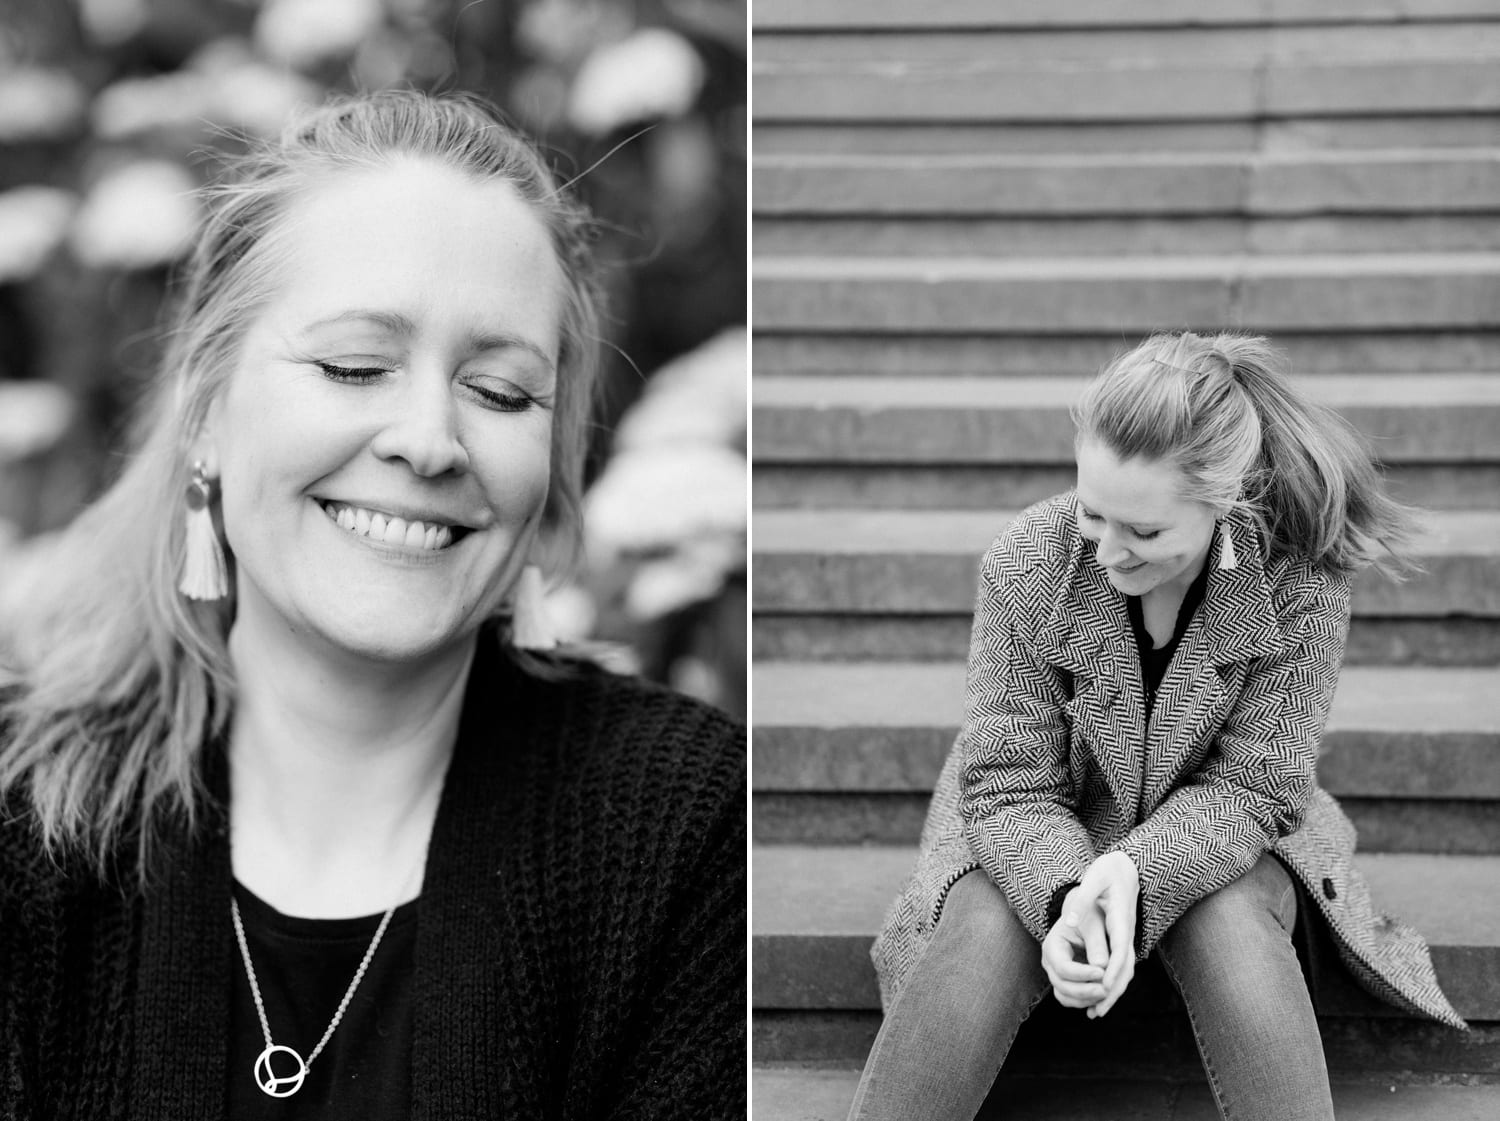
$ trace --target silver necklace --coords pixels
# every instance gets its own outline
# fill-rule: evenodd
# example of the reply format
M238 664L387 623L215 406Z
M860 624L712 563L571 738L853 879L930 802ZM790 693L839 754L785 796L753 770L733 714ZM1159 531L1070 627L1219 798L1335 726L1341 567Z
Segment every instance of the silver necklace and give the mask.
M231 897L231 916L266 1046L255 1062L253 1075L258 1086L267 1095L278 1098L289 1097L301 1088L311 1064L323 1050L342 1018L398 906L394 904L385 913L369 946L321 1039L305 1059L290 1046L274 1044L250 955L237 902ZM281 1054L287 1055L296 1066L289 1073L277 1074L273 1066L274 1057Z

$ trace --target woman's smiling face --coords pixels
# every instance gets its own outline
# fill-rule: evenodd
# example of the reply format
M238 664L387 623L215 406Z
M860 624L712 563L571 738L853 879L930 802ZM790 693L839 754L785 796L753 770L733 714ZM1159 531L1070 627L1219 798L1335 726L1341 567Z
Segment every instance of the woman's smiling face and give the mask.
M278 233L287 248L278 286L248 327L236 368L209 414L203 450L220 477L225 533L237 561L237 625L278 626L346 652L384 660L413 659L469 638L498 605L525 563L547 498L562 305L562 276L546 229L506 182L479 180L429 160L413 159L382 168L334 173L293 204Z
M1208 504L1180 497L1181 472L1165 462L1134 458L1123 461L1098 441L1083 440L1077 450L1077 517L1081 535L1096 543L1096 562L1104 569L1112 585L1126 595L1139 596L1159 587L1172 586L1184 591L1201 570L1212 542L1216 513Z

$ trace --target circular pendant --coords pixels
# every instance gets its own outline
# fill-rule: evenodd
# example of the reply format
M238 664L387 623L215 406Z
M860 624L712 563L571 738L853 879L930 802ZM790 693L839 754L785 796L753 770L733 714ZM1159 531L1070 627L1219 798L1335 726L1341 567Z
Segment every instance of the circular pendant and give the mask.
M272 1044L267 1046L259 1055L254 1068L254 1076L260 1089L268 1095L276 1098L287 1097L297 1092L305 1079L308 1069L307 1064L297 1052L290 1047ZM279 1053L286 1053L295 1065L295 1070L289 1073L277 1074L273 1066L273 1058ZM289 1065L283 1062L282 1067Z

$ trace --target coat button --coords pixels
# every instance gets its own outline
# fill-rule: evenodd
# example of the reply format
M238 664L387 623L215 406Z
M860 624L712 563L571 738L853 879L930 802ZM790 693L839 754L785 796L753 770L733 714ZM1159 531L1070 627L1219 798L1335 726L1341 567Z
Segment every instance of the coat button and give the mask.
M1329 900L1335 900L1338 896L1332 879L1325 877L1322 881L1322 889L1325 896Z

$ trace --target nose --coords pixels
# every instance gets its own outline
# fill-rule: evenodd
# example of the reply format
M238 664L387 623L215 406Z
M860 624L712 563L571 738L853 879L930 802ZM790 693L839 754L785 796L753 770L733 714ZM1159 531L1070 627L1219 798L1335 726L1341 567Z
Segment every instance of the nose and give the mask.
M405 462L416 475L434 477L449 473L463 474L469 467L469 456L463 441L457 406L446 372L413 370L404 381L405 392L391 396L392 410L371 443L371 450L382 459Z
M1134 562L1132 556L1122 543L1119 534L1107 526L1099 536L1096 554L1098 562L1105 567L1127 567Z

